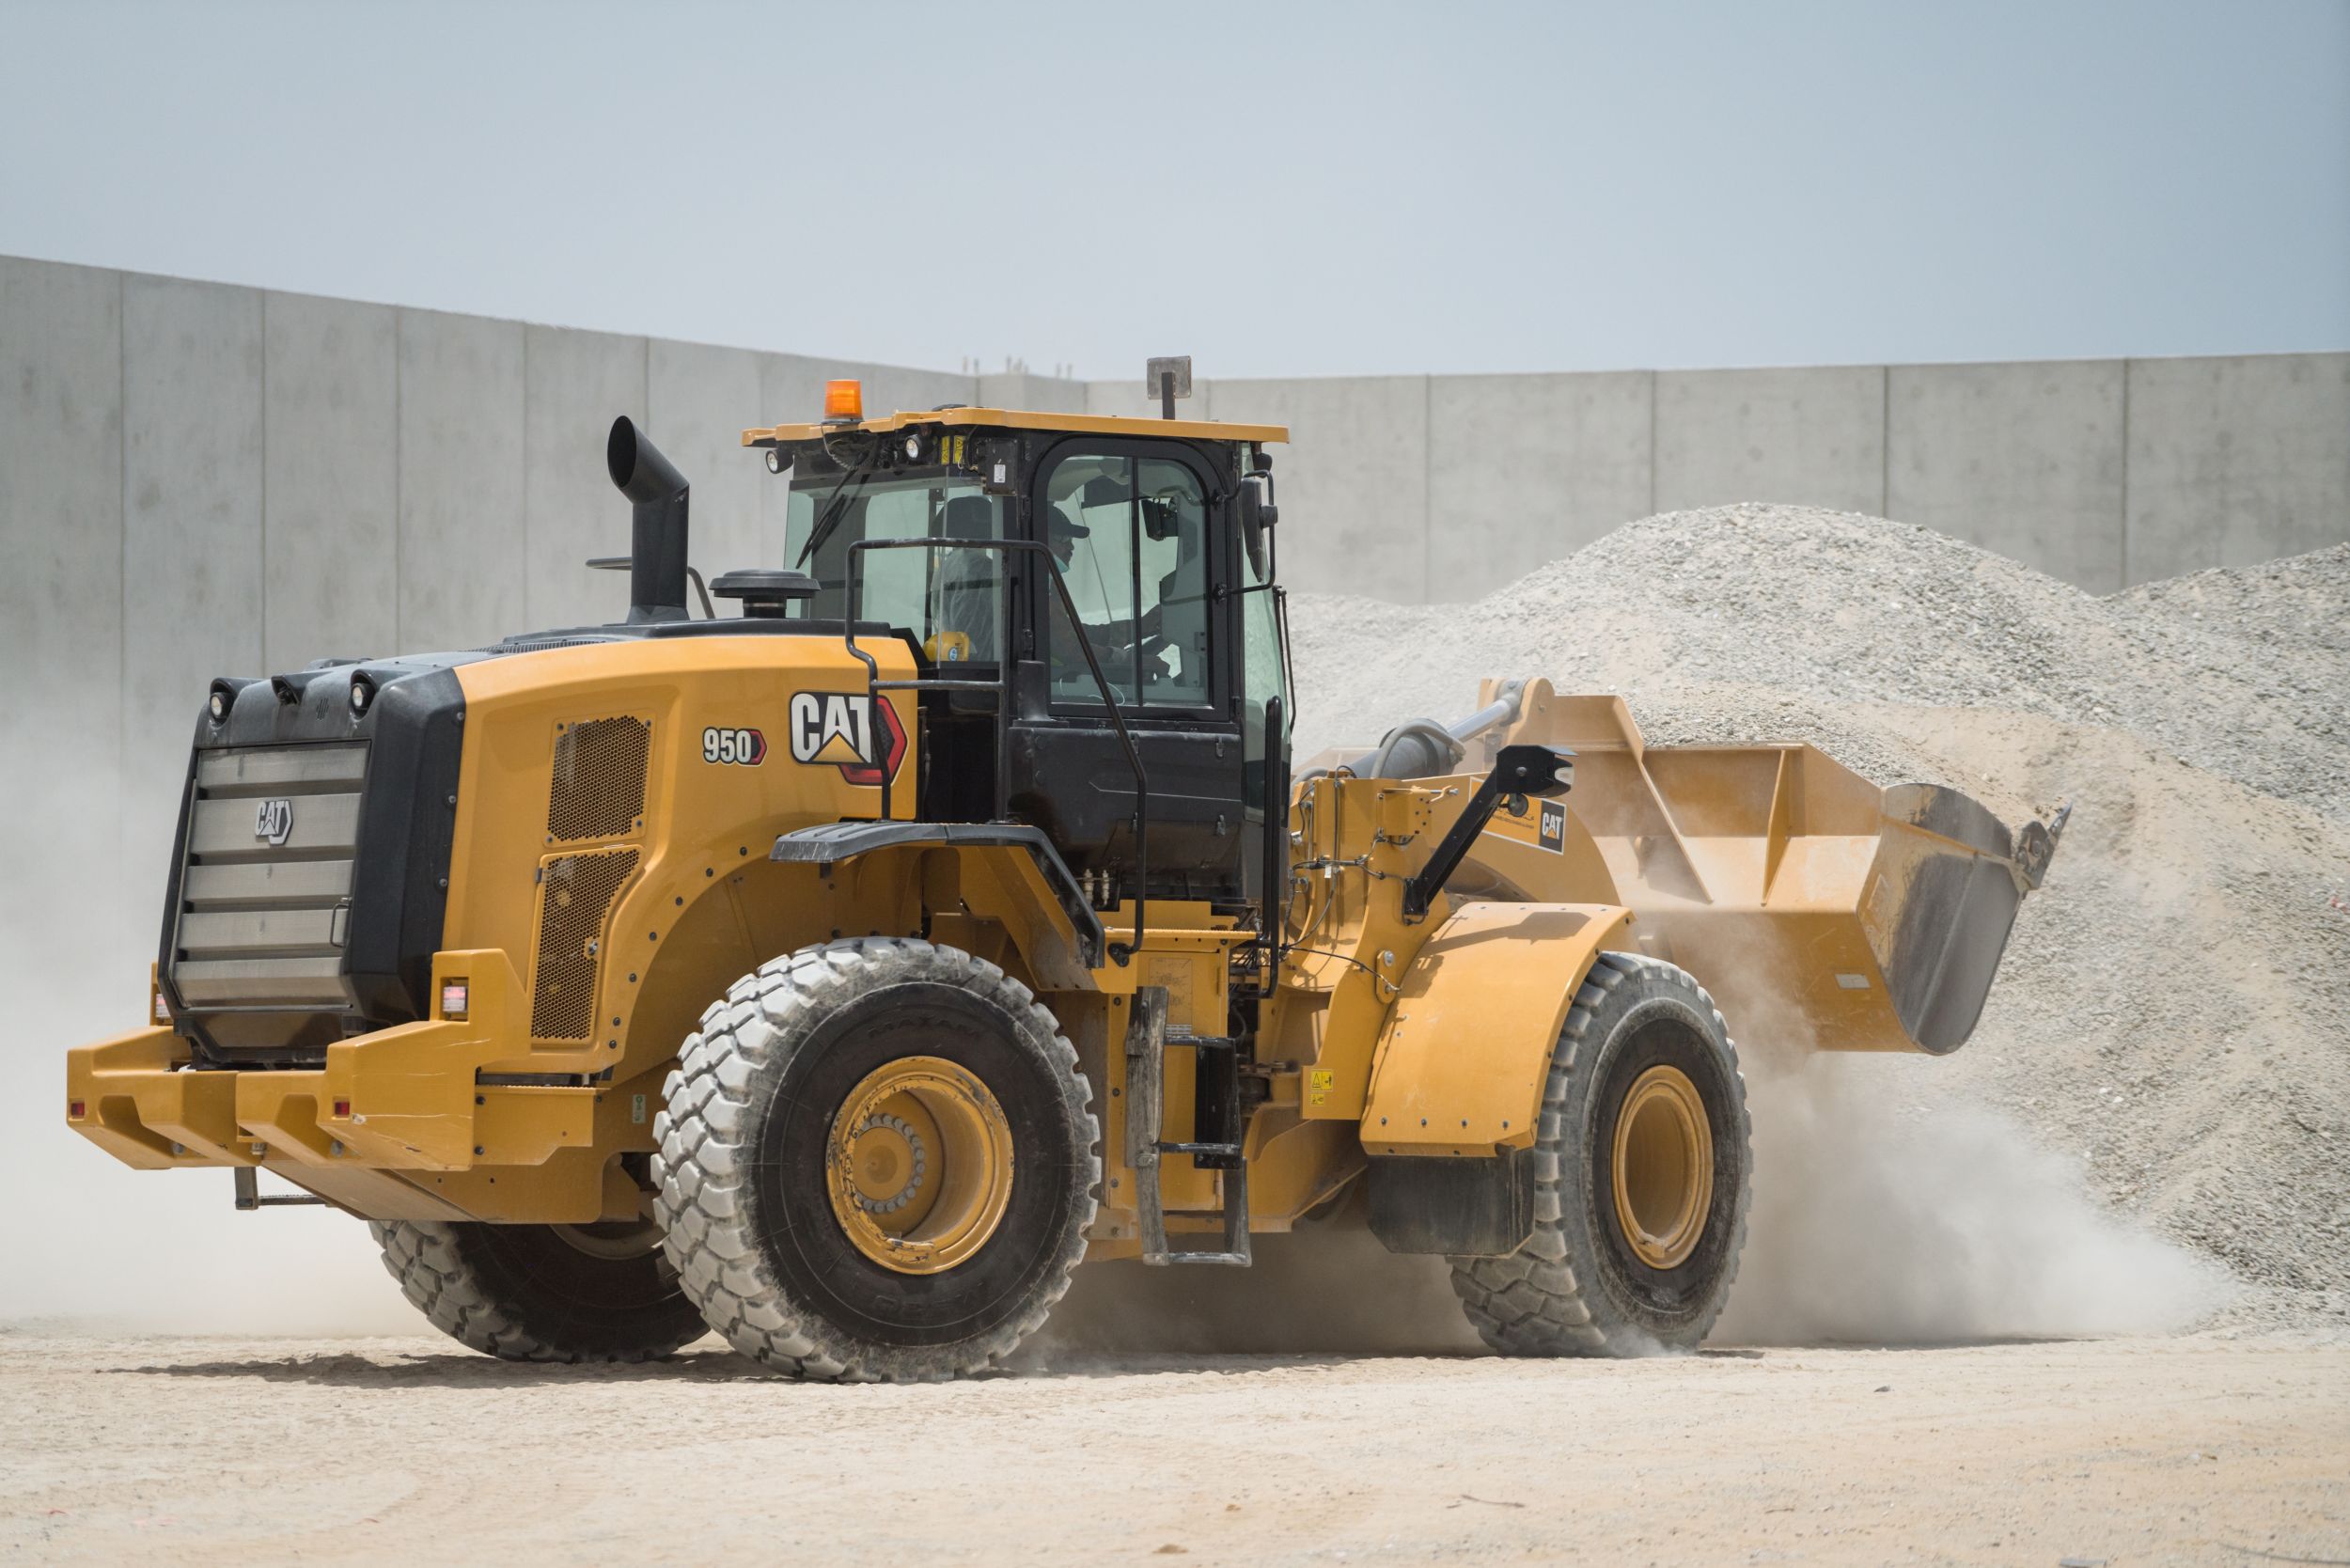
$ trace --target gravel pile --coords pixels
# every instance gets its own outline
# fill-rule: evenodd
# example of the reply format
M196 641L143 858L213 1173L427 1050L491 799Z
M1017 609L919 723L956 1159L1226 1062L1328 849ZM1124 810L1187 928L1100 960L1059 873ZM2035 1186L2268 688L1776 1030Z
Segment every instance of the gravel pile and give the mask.
M2076 815L2046 886L2027 903L1978 1035L1953 1058L1870 1059L1891 1114L1987 1105L2078 1166L2093 1198L2220 1262L2245 1288L2225 1322L2350 1319L2350 545L2240 571L2211 571L2101 598L1926 529L1852 514L1742 505L1665 515L1631 525L1475 604L1423 607L1299 594L1291 611L1301 690L1298 754L1375 739L1401 716L1467 712L1480 676L1543 675L1565 691L1622 692L1652 742L1809 740L1882 783L1923 778L1965 789L2013 823L2071 799Z
M1663 515L1630 525L1472 605L1391 606L1370 601L1303 596L1292 610L1302 660L1325 648L1362 675L1304 705L1303 737L1376 738L1398 712L1387 692L1458 713L1461 681L1498 671L1548 674L1562 686L1638 694L1701 683L1763 687L1796 714L1820 704L1875 703L2000 709L2125 729L2200 768L2340 816L2350 812L2342 762L2350 745L2350 544L2243 572L2210 571L2104 599L1922 526L1785 506L1736 506ZM1658 740L1679 720L1667 703L1642 724ZM1349 635L1355 619L1376 635Z

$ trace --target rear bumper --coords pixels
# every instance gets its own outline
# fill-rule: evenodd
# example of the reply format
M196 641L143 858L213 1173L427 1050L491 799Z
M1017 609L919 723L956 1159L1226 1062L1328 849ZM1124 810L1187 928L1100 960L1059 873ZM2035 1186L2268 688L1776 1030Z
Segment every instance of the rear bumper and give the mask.
M479 1081L483 1065L528 1054L526 1002L519 980L501 951L438 953L433 964L434 996L445 976L462 975L470 984L468 1017L400 1025L333 1044L320 1069L202 1070L193 1066L190 1043L167 1027L148 1028L68 1053L68 1125L126 1164L141 1168L260 1167L365 1217L509 1219L572 1223L634 1216L635 1190L612 1156L650 1146L651 1095L648 1085L545 1085Z

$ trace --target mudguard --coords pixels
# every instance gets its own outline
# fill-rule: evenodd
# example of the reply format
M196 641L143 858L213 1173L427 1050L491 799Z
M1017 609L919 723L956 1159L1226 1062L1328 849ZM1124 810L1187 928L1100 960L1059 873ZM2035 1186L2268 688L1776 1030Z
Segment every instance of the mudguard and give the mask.
M1583 980L1602 948L1627 946L1630 911L1606 904L1474 902L1456 905L1407 969L1374 1055L1360 1137L1367 1154L1481 1158L1531 1144L1552 1051Z

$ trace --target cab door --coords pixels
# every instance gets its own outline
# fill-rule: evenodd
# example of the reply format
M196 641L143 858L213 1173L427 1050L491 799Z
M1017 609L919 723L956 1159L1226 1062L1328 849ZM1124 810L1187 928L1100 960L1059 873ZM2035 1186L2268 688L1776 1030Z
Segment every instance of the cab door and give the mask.
M1074 871L1109 873L1121 896L1133 896L1136 879L1134 779L1102 697L1104 684L1148 773L1150 896L1236 899L1241 892L1246 804L1229 495L1206 456L1184 443L1078 439L1058 444L1040 458L1027 509L1031 536L1047 544L1069 591L1074 621L1042 574L1031 584L1035 644L1012 731L1013 813L1046 828Z

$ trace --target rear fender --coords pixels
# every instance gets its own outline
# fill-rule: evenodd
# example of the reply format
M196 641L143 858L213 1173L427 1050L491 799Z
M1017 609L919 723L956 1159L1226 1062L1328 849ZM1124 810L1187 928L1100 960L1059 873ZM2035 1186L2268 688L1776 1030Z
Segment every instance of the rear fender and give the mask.
M1408 969L1377 1046L1360 1135L1367 1154L1483 1158L1531 1144L1552 1052L1581 983L1603 947L1624 945L1630 911L1612 905L1526 902L1468 902L1458 905L1431 936Z
M932 911L963 911L1001 923L1042 990L1094 990L1091 972L1104 963L1105 945L1102 922L1050 839L1039 828L1014 823L976 824L851 821L804 827L779 836L770 855L773 861L817 866L822 870L866 856L919 855L925 869L918 878L910 865L906 875L917 880Z

